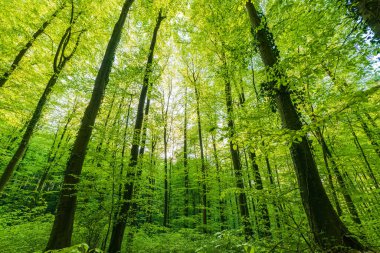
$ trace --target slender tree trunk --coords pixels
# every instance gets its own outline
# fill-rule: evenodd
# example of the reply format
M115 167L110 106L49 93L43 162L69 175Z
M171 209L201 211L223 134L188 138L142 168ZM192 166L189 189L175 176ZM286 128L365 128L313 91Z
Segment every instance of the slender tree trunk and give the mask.
M197 115L198 135L199 143L200 147L201 163L201 168L202 180L201 184L202 198L202 222L204 226L203 230L204 230L205 233L207 230L206 226L207 224L207 213L206 209L207 205L207 196L206 175L206 169L204 152L203 143L202 132L202 128L200 114L200 97L199 90L196 85L195 80L194 81L194 86L196 98L196 111Z
M337 211L337 213L340 217L342 214L342 210L340 206L336 191L333 181L332 175L328 162L328 155L326 149L326 145L322 143L321 136L322 138L322 133L320 129L318 127L317 130L317 136L322 148L323 157L325 165L328 175L328 181L331 188L333 199L335 203Z
M281 221L284 219L280 219L280 213L281 205L280 205L278 200L274 200L273 203L275 216L275 220L277 225L278 230L279 228L280 238L282 238ZM273 173L268 155L266 153L265 158L265 159L267 170L267 171L269 178L270 185L271 187L269 189L269 194L271 194L272 190L272 188L276 188L277 187L274 181ZM264 143L263 141L263 146L265 146Z
M319 130L318 137L320 142L322 146L323 153L325 153L330 161L332 165L333 172L342 191L343 196L347 205L350 214L353 221L358 224L361 224L361 222L356 208L349 193L347 185L342 175L339 170L337 165L328 146L327 145L323 136L319 129L317 129L317 131Z
M342 246L359 250L363 250L364 246L355 238L352 236L335 211L323 187L314 158L312 154L307 136L303 135L300 142L292 142L290 150L296 173L302 201L313 234L316 241L323 249L328 250L334 247ZM302 124L295 107L291 100L289 90L282 84L276 86L277 80L284 78L283 74L276 67L279 60L279 54L275 45L272 37L265 23L263 23L251 1L249 0L246 5L251 23L252 29L258 42L258 48L262 59L265 65L273 70L276 78L272 82L272 90L282 122L284 128L295 131L302 130Z
M138 224L137 215L139 207L137 201L139 193L139 186L138 184L141 180L142 171L143 163L143 157L145 152L145 148L147 136L147 131L148 117L150 105L150 89L148 89L147 99L145 108L142 133L141 142L139 150L137 170L136 175L134 179L135 183L133 191L133 196L132 205L128 215L128 220L127 222L137 228ZM128 251L132 249L135 230L130 230L128 234Z
M220 172L221 174L221 169L219 160L216 147L216 142L214 134L212 134L211 137L212 137L213 153L214 158L215 162L216 169L217 175L218 188L219 202L219 210L220 222L221 230L223 230L227 229L227 223L226 225L227 219L225 214L226 208L226 203L225 199L222 199L222 190Z
M355 132L350 121L348 120L349 127L351 131L351 133L354 138L354 142L360 153L363 158L365 164L367 169L367 171L375 186L377 190L378 189L380 188L377 180L371 166L363 149Z
M144 116L144 110L145 102L150 83L149 79L152 71L153 56L158 32L161 22L164 18L160 11L154 31L150 47L143 82L143 86L140 95L132 141L132 145L129 166L127 176L128 180L125 184L121 207L119 208L117 219L113 227L110 244L108 249L109 253L115 253L120 252L123 238L127 221L127 216L131 206L131 200L133 196L135 173L135 169L138 162L139 148L141 137L141 133Z
M37 193L40 194L49 174L52 167L56 164L57 158L58 153L60 150L69 125L74 117L77 109L77 105L75 101L72 111L69 114L66 122L64 126L61 134L58 141L57 145L55 145L56 141L56 138L54 141L53 145L52 145L50 153L48 157L48 163L46 168L45 168L43 173L36 188ZM58 129L56 135L57 135L60 129Z
M234 144L235 129L235 125L233 117L233 106L231 90L231 85L229 79L227 65L225 57L223 57L224 61L223 66L224 64L225 85L225 91L227 112L229 144L230 151L232 159L233 167L236 180L236 186L239 190L238 197L238 205L240 212L240 216L242 220L242 223L246 240L249 240L253 235L253 231L251 225L249 211L247 203L247 199L246 195L244 191L244 185L243 178L241 161L239 149L238 145Z
M31 119L28 124L27 128L17 149L4 171L0 179L0 194L4 189L6 184L11 177L16 167L26 150L28 146L36 126L41 117L42 112L50 94L57 81L62 70L66 64L71 58L75 52L78 45L80 41L80 34L78 37L75 45L73 50L68 57L65 56L65 49L70 41L71 33L71 28L75 21L72 18L70 26L66 30L62 37L56 52L53 65L54 73L50 78L46 86L44 91L39 100Z
M170 190L169 181L169 177L170 171L168 171L168 139L169 141L168 134L168 112L171 94L171 87L170 89L167 102L165 109L165 98L162 100L164 101L162 105L162 116L164 127L163 135L164 153L164 206L163 215L164 213L163 222L163 226L165 227L169 227L169 201L170 201L169 197Z
M111 206L108 217L108 221L106 234L102 243L101 248L104 252L106 250L109 234L112 224L113 215L115 214L114 210L118 207L120 198L121 198L121 194L120 183L116 183L116 168L119 166L122 168L122 164L124 163L125 147L124 143L126 142L126 132L128 128L129 116L130 108L132 99L132 95L131 97L128 106L126 123L125 123L123 131L123 142L120 163L118 166L117 161L117 152L118 154L117 144L113 147L111 160L110 165L112 169L112 177L111 200ZM107 140L106 144L106 148L104 152L105 159L107 159L106 157L110 148L109 142L112 140L118 142L119 140L119 132L121 128L122 124L120 119L121 119L122 108L124 108L125 95L123 95L115 116L110 136ZM117 201L115 201L116 189L116 185L120 186L119 187L119 193ZM118 173L119 178L121 178L123 173ZM99 168L102 165L98 164Z
M145 108L145 113L143 127L141 142L139 153L139 158L143 156L145 152L145 149L147 137L147 131L148 117L150 105L150 102L149 93L148 96Z
M32 36L32 37L26 44L19 52L13 61L13 62L9 69L1 76L0 77L0 88L3 87L13 72L19 65L19 64L27 52L32 46L35 41L40 35L44 33L45 30L53 20L65 6L66 5L62 4L58 8L42 25Z
M148 204L147 221L148 223L152 223L153 221L153 210L152 212L154 198L155 182L154 176L153 174L153 170L155 166L154 155L155 157L155 150L157 142L154 136L155 135L152 135L151 142L151 149L149 166L150 171L149 172L149 185Z
M102 243L101 248L104 252L105 251L112 222L112 216L114 212L115 206L115 202L114 198L115 194L115 190L116 186L115 182L117 163L117 149L116 145L113 147L111 159L110 166L112 169L112 178L111 199L111 207L108 216L108 223L106 235ZM121 109L123 106L124 101L124 97L123 97L118 109L117 113L116 113L114 122L112 132L116 131L115 135L111 134L109 141L112 137L113 141L118 141L119 132L121 127L120 121L120 117ZM110 151L110 146L108 142L106 145L106 149Z
M183 156L184 176L184 185L185 189L184 204L184 211L185 217L189 217L189 197L190 199L189 192L189 170L188 165L187 136L187 87L185 90L185 95L184 116L184 130L183 128L184 137L183 141L184 143L183 152ZM185 225L186 227L187 225L187 221Z
M250 195L248 196L248 200L250 200L252 205L252 214L254 222L254 227L257 229L253 232L258 234L258 238L262 236L263 236L262 231L261 224L259 224L259 216L260 216L257 211L256 204L259 201L257 197L254 197ZM251 177L249 169L250 168L248 160L247 155L246 149L243 149L244 156L246 167L247 180L249 189L253 189L254 188L252 182L254 182L255 181L251 179Z
M168 210L169 206L168 201L168 167L167 148L168 144L167 137L167 123L165 119L163 136L164 148L164 208L163 215L164 213L163 222L163 226L167 227L168 225L168 216L169 212Z
M96 78L94 87L90 101L84 113L80 127L66 167L63 183L58 203L57 210L53 226L46 249L47 250L59 249L70 246L77 200L77 189L87 148L92 132L96 117L99 111L106 87L108 83L111 70L115 56L115 53L120 40L125 21L130 8L134 0L126 0L124 4L119 18L114 28L104 56L103 60Z
M261 213L261 218L260 216L259 222L261 220L262 224L259 224L259 233L263 236L267 237L271 236L270 227L270 222L269 213L267 205L264 200L265 199L259 197L258 202L258 208ZM254 151L249 151L249 155L251 162L252 170L254 175L255 181L255 189L259 191L261 191L264 189L259 168L256 162L256 155Z

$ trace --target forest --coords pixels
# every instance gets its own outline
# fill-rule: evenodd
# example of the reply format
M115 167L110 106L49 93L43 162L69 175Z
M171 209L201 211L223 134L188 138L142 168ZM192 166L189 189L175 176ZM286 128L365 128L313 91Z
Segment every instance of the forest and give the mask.
M241 252L249 253L268 252L380 252L380 49L380 0L55 0L2 0L0 8L0 253L66 253L189 252L208 253Z

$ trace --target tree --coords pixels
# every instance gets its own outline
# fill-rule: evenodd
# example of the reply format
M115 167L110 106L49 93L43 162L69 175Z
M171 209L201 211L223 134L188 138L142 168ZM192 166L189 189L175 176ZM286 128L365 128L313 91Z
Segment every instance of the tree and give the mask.
M96 117L100 107L109 78L117 47L121 38L122 30L130 8L135 0L125 0L120 16L114 28L104 56L103 60L96 78L94 87L90 101L83 116L80 128L79 130L66 167L64 178L53 226L47 246L46 250L60 249L71 245L71 239L73 228L77 197L77 190L76 185L78 185L87 148L92 132Z
M310 149L309 142L306 135L302 135L300 142L296 141L291 143L290 150L293 162L295 168L304 208L308 217L308 220L316 241L322 248L327 249L340 246L347 247L359 250L363 250L364 246L355 238L351 235L334 210L322 184L315 161ZM247 1L246 6L248 11L251 24L258 42L258 48L262 59L264 63L272 73L272 81L270 89L273 94L282 122L284 128L295 131L302 130L302 124L295 106L291 100L290 93L285 83L280 80L286 78L276 66L279 60L279 53L273 41L273 39L265 24L261 19L251 1Z
M118 211L117 219L113 227L109 249L108 248L109 253L116 253L120 251L124 233L127 222L127 216L131 206L130 202L133 197L133 193L135 174L135 169L138 163L138 159L141 136L142 126L144 118L144 109L147 93L150 86L150 78L152 70L154 51L157 39L158 31L162 22L165 18L162 13L162 9L160 9L157 19L155 28L154 28L144 75L143 84L140 95L137 112L132 140L132 145L130 155L130 161L128 167L127 177L129 181L124 186L122 202L120 209Z

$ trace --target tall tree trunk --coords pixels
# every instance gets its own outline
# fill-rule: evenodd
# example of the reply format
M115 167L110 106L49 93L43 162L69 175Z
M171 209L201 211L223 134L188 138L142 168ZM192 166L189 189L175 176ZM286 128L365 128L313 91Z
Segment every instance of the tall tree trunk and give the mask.
M342 246L359 250L363 250L364 246L355 238L354 239L335 211L323 187L314 158L312 154L307 136L303 135L301 141L292 143L290 149L291 155L295 169L300 190L302 202L308 218L308 221L316 241L323 249L328 250L334 247ZM284 78L283 74L275 67L279 61L279 54L275 45L272 37L265 23L263 23L251 1L249 0L246 5L251 23L252 29L258 42L258 47L262 60L267 67L272 69L276 79L272 80L272 90L282 122L283 127L290 130L297 131L302 130L302 124L295 107L291 100L288 88L283 84L277 85L277 81Z
M265 159L267 170L267 171L269 178L270 186L271 186L269 189L269 195L272 191L272 189L271 188L275 188L277 187L274 181L272 170L268 154L265 154ZM280 239L282 236L281 225L280 212L281 207L278 200L273 201L273 202L275 214L275 220L277 224L277 228L279 229L280 235ZM265 146L265 144L263 141L263 146Z
M167 148L168 144L167 137L167 122L165 122L163 135L164 151L164 208L163 215L164 213L163 222L163 226L167 227L168 225L168 216L169 212L168 210L169 206L168 201L168 167Z
M129 124L131 110L131 106L133 98L133 95L131 95L130 98L128 105L126 120L124 128L123 137L122 147L121 156L120 168L119 175L119 179L120 181L121 180L124 173L125 161L124 163L126 149L127 147L127 136ZM122 196L122 190L123 184L119 181L118 184L118 198L117 202L118 204L118 208L120 207L120 203ZM118 219L117 218L116 211L115 213L114 220Z
M170 189L169 182L169 176L170 172L168 172L168 139L169 141L168 134L168 112L171 94L171 89L170 89L166 106L164 109L165 105L165 98L163 99L162 110L162 116L164 127L163 135L164 153L164 206L163 215L164 213L163 222L163 226L168 228L169 224L169 193Z
M90 101L86 109L73 147L67 164L66 168L54 223L46 249L47 250L59 249L70 246L77 200L77 185L79 184L82 168L86 153L87 148L92 132L96 117L99 111L106 87L108 83L111 70L115 56L115 53L120 40L125 21L130 8L134 0L126 0L124 4L119 18L114 28L103 59L98 73L96 78L94 87Z
M247 199L246 195L244 191L244 184L242 171L242 167L239 149L238 145L234 144L235 130L235 125L233 117L233 104L231 90L231 84L229 80L228 69L225 56L223 54L223 64L225 73L224 73L226 105L227 109L227 119L228 129L229 145L233 166L235 176L236 180L236 186L239 190L238 197L238 206L240 211L240 215L242 222L244 233L246 240L249 240L253 235L253 231L251 225L249 211L247 203Z
M252 214L256 230L255 229L254 233L257 233L258 237L259 237L263 236L261 224L259 224L259 216L260 216L257 211L256 205L258 198L257 198L253 196L248 196L248 200L250 200L252 205ZM254 188L252 182L254 182L255 181L251 179L251 175L249 169L250 168L248 160L247 155L246 149L243 149L244 156L246 167L247 180L249 188L249 189L253 189Z
M120 103L115 116L114 117L114 121L112 125L111 133L107 141L105 146L107 151L104 152L104 159L111 161L109 165L112 169L112 177L111 200L111 207L108 216L108 223L107 228L106 235L101 245L101 250L105 251L111 226L112 224L112 220L115 208L118 203L115 203L115 198L114 198L116 191L116 185L115 181L117 172L116 169L118 166L117 161L118 145L120 130L123 124L121 118L122 107L124 109L125 98L125 94L121 99ZM110 160L106 154L109 154L111 149L112 153ZM113 142L113 146L109 145L112 140ZM127 126L124 126L124 132L127 128ZM124 161L122 160L119 162L121 163ZM129 112L130 103L128 110ZM124 138L124 133L123 136Z
M143 124L142 131L141 142L139 150L137 170L136 175L134 180L136 185L134 185L133 196L136 200L132 200L132 205L128 215L128 221L130 225L137 227L138 225L137 215L139 207L137 200L139 193L139 186L138 184L141 180L142 171L143 163L143 157L145 152L145 148L147 136L147 131L148 117L150 106L150 93L151 89L148 89L147 99L145 108ZM133 229L128 232L128 249L131 250L133 245L134 235L135 231Z
M151 148L149 165L149 169L150 169L148 178L149 182L148 189L149 187L149 193L147 198L148 200L147 223L152 223L153 221L153 210L152 212L153 206L154 197L155 183L155 179L153 174L153 170L155 166L155 159L154 161L155 151L157 141L154 135L152 135L151 140Z
M187 133L187 88L185 88L185 95L184 116L184 125L183 132L184 136L183 143L183 156L184 176L184 185L185 189L184 204L184 213L185 217L189 217L189 197L190 199L189 192L189 175L188 160ZM187 227L187 220L185 226Z
M214 134L212 134L211 137L212 137L213 153L214 158L215 162L216 170L217 174L218 190L219 208L220 222L220 226L221 230L223 230L227 229L227 223L226 225L227 219L225 214L226 208L226 203L225 199L222 199L222 192L221 179L220 172L221 174L221 169L216 146L216 142Z
M199 90L196 85L196 80L194 80L194 86L196 98L196 111L197 115L198 135L199 143L200 147L201 163L201 168L202 180L201 184L202 198L202 222L204 226L203 230L204 230L205 233L207 230L206 226L207 224L207 213L206 209L207 205L207 199L206 172L205 158L203 144L202 132L202 128L200 114L200 97Z
M268 237L271 235L270 228L270 222L269 213L267 205L262 197L259 196L258 203L258 211L261 212L261 216L259 220L260 223L260 221L264 224L259 224L259 233L263 236ZM256 162L256 155L254 151L249 151L249 157L251 161L252 170L254 175L255 181L255 189L259 191L261 191L264 189L259 168Z
M81 33L78 35L77 40L74 47L72 52L67 56L65 56L65 50L70 41L72 25L73 25L75 21L72 17L70 26L66 30L62 37L57 49L54 60L53 67L54 73L50 78L46 86L44 91L39 100L31 119L28 124L27 128L17 149L4 171L0 179L0 193L3 191L6 184L11 177L16 167L26 150L28 146L36 126L41 117L42 112L50 94L57 81L62 70L65 66L68 61L72 58L80 41Z
M143 127L141 142L139 153L139 158L143 156L145 152L145 149L147 137L147 131L148 117L150 106L150 102L149 93L148 96L145 108L145 113Z
M53 20L65 6L65 4L61 4L58 8L42 25L32 36L31 38L26 44L19 52L13 61L13 62L9 69L1 76L0 77L0 88L3 87L13 72L19 65L19 64L27 52L32 46L34 42L40 35L44 33L45 30Z
M145 102L150 83L150 75L151 77L154 50L156 43L158 31L162 20L164 19L160 10L150 46L143 82L143 86L141 91L134 128L129 166L127 174L128 182L125 183L121 207L119 208L117 219L113 227L108 253L116 253L120 251L127 221L127 216L131 206L131 201L133 194L135 171L138 162L139 148L141 137L141 133L144 116L144 110Z

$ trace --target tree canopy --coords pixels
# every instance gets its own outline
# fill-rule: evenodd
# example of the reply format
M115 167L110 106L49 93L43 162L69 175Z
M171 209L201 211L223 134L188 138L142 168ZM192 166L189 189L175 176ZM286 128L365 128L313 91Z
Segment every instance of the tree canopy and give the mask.
M83 0L25 1L4 0L0 14L0 227L0 247L3 252L345 252L376 252L380 250L380 203L380 115L378 111L380 103L380 0L298 0L186 0L106 0L87 1Z

